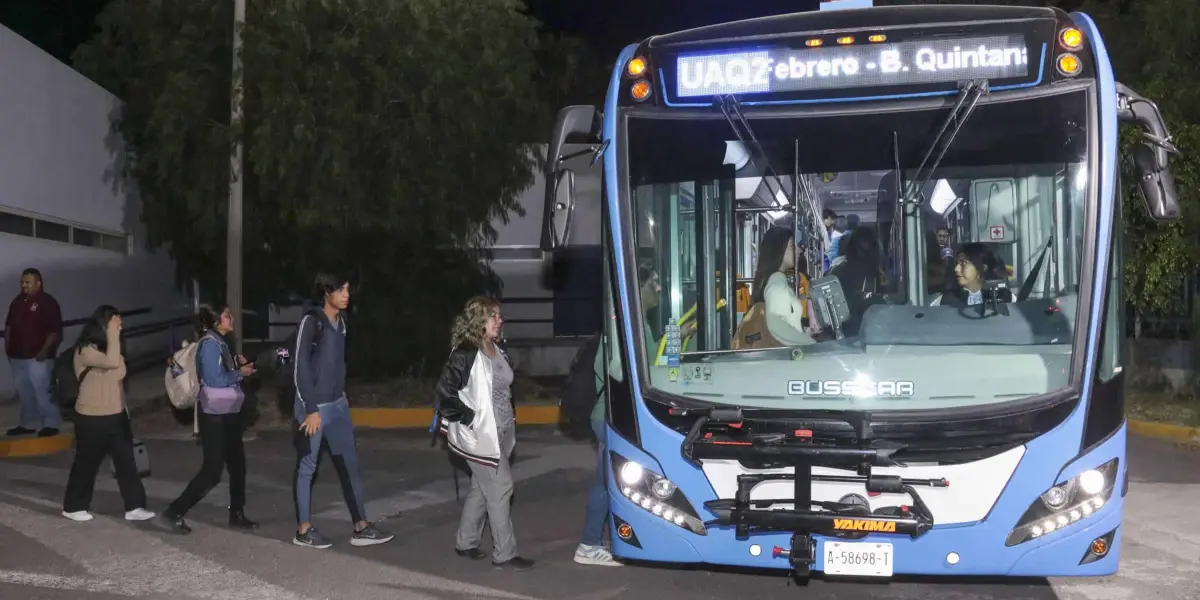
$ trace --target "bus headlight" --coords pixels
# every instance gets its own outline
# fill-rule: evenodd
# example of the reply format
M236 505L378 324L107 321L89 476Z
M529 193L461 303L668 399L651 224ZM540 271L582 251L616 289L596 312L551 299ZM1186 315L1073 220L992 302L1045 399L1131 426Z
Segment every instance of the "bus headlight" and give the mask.
M1054 533L1081 521L1085 521L1099 510L1112 497L1119 461L1115 458L1096 468L1087 470L1065 483L1053 487L1039 496L1021 518L1008 537L1005 545L1013 546Z
M639 463L628 461L619 469L620 480L623 485L630 486L637 486L641 484L644 476L645 470Z
M642 509L667 522L701 535L707 535L707 529L690 503L673 482L647 469L640 464L610 450L610 458L614 476L623 496Z

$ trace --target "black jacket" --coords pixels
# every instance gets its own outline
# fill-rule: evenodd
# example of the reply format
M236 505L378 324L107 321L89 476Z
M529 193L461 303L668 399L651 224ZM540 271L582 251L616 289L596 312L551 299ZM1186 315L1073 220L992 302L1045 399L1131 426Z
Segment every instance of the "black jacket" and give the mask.
M438 409L438 416L443 420L449 422L461 422L468 426L474 418L474 411L460 400L458 393L465 387L475 360L480 352L478 347L468 342L461 345L451 352L447 358L440 375L435 385L435 392ZM511 359L498 343L497 348L512 368Z

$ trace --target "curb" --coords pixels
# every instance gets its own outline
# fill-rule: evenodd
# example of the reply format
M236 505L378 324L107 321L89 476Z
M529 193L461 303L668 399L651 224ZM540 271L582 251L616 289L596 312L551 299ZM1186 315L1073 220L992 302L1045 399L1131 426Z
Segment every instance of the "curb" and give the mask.
M428 428L433 422L433 408L351 408L353 424L358 427L378 429ZM516 406L516 420L518 424L529 425L539 425L558 424L560 419L558 406Z
M40 438L36 437L12 440L6 440L0 441L0 458L38 456L52 454L71 450L74 438L72 434L61 434L53 436Z
M1130 431L1139 435L1177 442L1193 442L1200 441L1200 428L1183 426L1157 422L1128 419L1128 426Z

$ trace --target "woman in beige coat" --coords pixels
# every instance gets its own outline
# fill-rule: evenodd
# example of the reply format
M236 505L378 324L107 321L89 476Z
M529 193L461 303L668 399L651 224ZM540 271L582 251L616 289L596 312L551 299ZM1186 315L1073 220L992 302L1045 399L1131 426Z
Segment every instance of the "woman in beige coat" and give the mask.
M105 305L96 309L91 319L86 323L74 348L74 371L80 379L75 419L76 452L67 483L62 515L76 521L87 521L93 518L89 511L97 475L104 457L111 456L124 504L126 521L143 521L155 517L154 513L146 510L147 497L136 466L124 395L123 381L127 372L121 349L121 318L116 308Z

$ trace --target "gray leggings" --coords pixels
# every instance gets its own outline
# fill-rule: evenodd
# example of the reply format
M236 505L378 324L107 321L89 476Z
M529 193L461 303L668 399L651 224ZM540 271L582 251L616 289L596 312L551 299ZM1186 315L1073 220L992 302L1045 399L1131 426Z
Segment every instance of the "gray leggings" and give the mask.
M476 548L480 545L485 523L490 522L493 541L492 561L498 563L517 557L517 549L511 518L511 503L513 492L513 483L511 467L509 460L515 445L515 428L509 427L506 432L500 432L500 443L501 451L498 469L468 461L472 474L471 489L465 501L456 539L456 549L465 550Z

